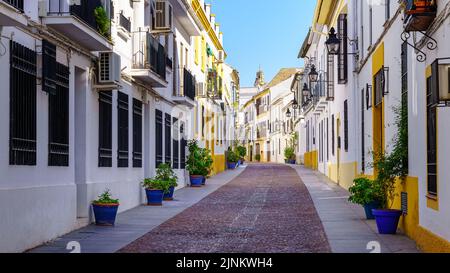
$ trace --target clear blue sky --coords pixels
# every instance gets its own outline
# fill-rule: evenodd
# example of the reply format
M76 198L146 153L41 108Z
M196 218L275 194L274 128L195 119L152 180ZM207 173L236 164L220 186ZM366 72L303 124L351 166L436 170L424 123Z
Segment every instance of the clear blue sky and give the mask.
M241 87L253 86L256 72L260 64L265 74L266 82L270 81L280 68L287 67L301 67L303 63L297 57L300 48L311 24L316 0L205 0L212 5L212 13L216 14L216 19L224 34L224 46L228 56L226 61L239 71L241 80Z

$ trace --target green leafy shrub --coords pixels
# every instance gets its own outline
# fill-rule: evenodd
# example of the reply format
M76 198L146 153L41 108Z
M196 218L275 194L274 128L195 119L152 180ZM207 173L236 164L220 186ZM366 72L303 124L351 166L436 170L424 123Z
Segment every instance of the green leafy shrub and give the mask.
M210 151L207 149L199 147L197 141L193 140L188 143L189 154L186 161L186 168L190 175L196 175L207 176L210 172L213 164L213 160Z
M169 189L171 185L169 181L167 181L155 178L147 178L142 182L142 186L146 189L151 190L161 190L168 194L169 190Z
M242 146L237 146L236 148L236 152L238 156L242 159L246 156L247 152L247 151L246 147Z
M104 7L100 6L94 9L94 15L97 25L97 29L100 34L108 38L110 38L110 29L111 25L110 20Z
M119 199L113 199L109 189L106 189L103 193L98 196L98 199L94 200L93 203L94 204L98 205L107 204L119 204Z
M239 156L237 153L231 150L227 152L227 162L232 163L236 163L238 162L240 157Z
M155 178L159 180L168 181L171 187L176 187L179 185L177 184L178 178L173 170L170 165L166 163L161 163L156 170L156 176Z
M363 205L363 206L376 201L382 201L384 197L384 193L383 192L374 181L366 178L356 178L353 182L353 186L349 188L350 196L348 200L353 203Z
M286 147L284 150L284 156L286 160L292 160L296 159L295 151L293 147Z
M259 162L260 162L261 158L261 155L257 154L256 156L255 154L255 160Z

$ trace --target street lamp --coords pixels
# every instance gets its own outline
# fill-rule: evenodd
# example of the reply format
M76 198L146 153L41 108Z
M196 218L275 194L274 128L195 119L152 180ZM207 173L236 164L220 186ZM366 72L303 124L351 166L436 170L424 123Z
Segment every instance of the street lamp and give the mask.
M309 98L310 94L310 91L307 84L305 83L304 83L302 91L303 97L305 100Z
M328 38L325 43L326 46L329 54L332 55L336 55L339 53L340 47L340 43L341 43L337 36L335 29L332 26L328 35Z
M286 117L289 118L291 118L291 114L292 116L290 109L288 108L286 113Z
M310 82L314 82L314 83L318 81L318 73L315 67L315 65L313 65L312 64L311 69L309 73L309 76Z
M299 108L299 104L296 98L294 98L292 105L292 106L294 110Z

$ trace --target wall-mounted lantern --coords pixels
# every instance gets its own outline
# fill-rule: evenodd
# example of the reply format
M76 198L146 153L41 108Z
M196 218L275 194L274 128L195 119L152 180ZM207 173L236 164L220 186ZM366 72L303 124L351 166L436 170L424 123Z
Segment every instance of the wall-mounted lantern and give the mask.
M315 65L313 65L312 64L311 69L308 76L309 76L310 82L313 82L314 83L318 81L318 73L315 67Z
M326 46L329 54L332 55L336 55L339 53L340 49L340 45L341 41L338 38L335 30L333 26L328 34L328 38L325 43Z
M286 113L286 117L289 118L291 118L292 114L289 108L288 108Z

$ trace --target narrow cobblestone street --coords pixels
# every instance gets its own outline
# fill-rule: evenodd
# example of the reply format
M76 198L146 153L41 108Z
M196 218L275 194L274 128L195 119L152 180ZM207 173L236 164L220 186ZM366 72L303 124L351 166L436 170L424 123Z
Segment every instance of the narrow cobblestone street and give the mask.
M158 253L173 252L182 253L227 252L263 253L276 252L298 252L302 253L317 252L330 252L330 247L323 227L307 188L300 179L295 170L287 166L270 164L264 165L248 165L244 172L232 181L197 203L119 251L122 252L133 252Z

